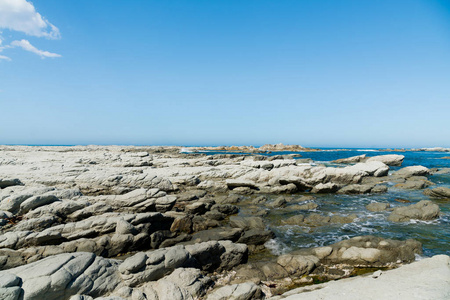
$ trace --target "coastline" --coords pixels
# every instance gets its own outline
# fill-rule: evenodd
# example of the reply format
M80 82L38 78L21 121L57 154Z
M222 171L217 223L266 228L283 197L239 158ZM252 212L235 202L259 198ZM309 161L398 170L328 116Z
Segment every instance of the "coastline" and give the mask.
M182 153L185 147L143 146L0 146L0 197L1 231L0 246L1 268L0 275L12 278L0 291L8 290L11 295L49 293L44 287L54 283L55 271L46 269L44 262L66 267L74 260L73 268L88 261L78 272L65 277L72 289L56 286L48 297L68 299L75 295L121 297L126 300L133 294L161 294L169 286L181 293L173 299L186 299L190 296L216 300L229 286L238 285L248 299L260 299L283 293L295 286L348 277L363 268L394 268L414 261L422 252L422 242L412 240L405 234L399 239L380 237L375 234L346 237L343 233L335 242L274 254L269 245L276 242L282 229L289 226L308 231L296 233L307 236L328 228L343 230L361 221L361 216L343 208L339 211L328 211L327 205L340 195L347 201L357 201L357 195L372 197L361 206L369 217L373 209L380 222L397 227L419 221L415 226L439 226L440 222L447 222L446 186L437 185L432 176L449 176L445 168L430 168L414 165L403 167L404 155L382 153L401 151L390 150L373 152L363 149L370 156L342 157L342 161L325 164L282 152L321 152L316 149L307 149L300 146L268 145L261 150L270 157L257 152L245 155L230 152L253 148L195 148L194 152ZM409 202L388 206L385 196L392 190L403 195L413 195ZM94 274L93 285L76 282L78 277L87 278ZM88 273L103 265L107 273ZM219 154L196 153L195 151L225 151ZM449 151L444 148L432 148L434 152ZM49 279L41 278L41 272L47 272ZM192 282L182 281L184 277L191 278ZM413 149L404 152L429 151ZM31 282L38 282L36 287L31 287Z

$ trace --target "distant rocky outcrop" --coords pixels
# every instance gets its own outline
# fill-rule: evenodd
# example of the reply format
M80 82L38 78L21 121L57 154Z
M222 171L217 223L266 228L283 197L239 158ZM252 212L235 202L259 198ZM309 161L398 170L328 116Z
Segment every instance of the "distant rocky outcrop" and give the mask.
M404 155L381 155L377 156L367 157L366 154L362 154L364 155L355 156L347 158L340 159L332 161L332 162L337 163L348 164L352 163L365 162L369 162L376 161L381 162L389 166L401 166L404 159Z

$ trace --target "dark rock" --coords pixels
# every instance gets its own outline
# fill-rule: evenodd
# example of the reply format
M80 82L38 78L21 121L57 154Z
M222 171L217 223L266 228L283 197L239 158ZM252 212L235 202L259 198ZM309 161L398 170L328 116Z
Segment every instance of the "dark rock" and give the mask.
M238 243L243 243L249 245L261 245L268 241L269 240L275 237L274 233L273 232L268 230L255 229L251 229L249 230L244 232L244 234L239 238Z

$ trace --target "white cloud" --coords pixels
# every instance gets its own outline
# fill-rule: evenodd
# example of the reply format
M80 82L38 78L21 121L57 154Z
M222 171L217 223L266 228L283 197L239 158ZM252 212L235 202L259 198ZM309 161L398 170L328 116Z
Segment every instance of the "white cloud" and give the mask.
M19 31L31 36L44 37L51 39L56 39L60 38L60 34L58 28L49 22L36 11L32 3L25 0L0 0L0 29L7 29L15 31Z
M29 41L24 39L20 40L15 40L9 44L5 44L2 35L2 30L6 29L13 32L15 31L24 33L30 36L39 37L43 37L49 39L60 39L60 34L59 29L48 21L36 11L32 3L26 0L0 0L0 52L4 51L4 50L18 47L38 55L42 58L51 57L49 58L61 57L61 55L37 49ZM0 60L11 60L8 56L0 55Z
M61 55L54 53L53 53L46 51L40 50L35 47L27 40L21 39L23 40L16 40L11 43L11 46L14 47L20 47L25 50L36 54L40 56L42 57L40 58L45 58L47 57L52 58L61 57Z

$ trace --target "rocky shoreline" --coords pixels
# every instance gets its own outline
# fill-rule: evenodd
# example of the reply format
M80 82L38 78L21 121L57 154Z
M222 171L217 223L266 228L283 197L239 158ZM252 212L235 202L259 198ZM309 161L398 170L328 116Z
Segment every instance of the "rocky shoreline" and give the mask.
M261 153L284 152L314 152L321 151L321 149L304 147L299 145L285 145L280 143L278 144L266 144L262 146L258 147L250 146L231 146L197 147L184 147L180 150L183 152L191 152L193 153L209 151L218 152L224 151L228 152L245 153ZM370 148L370 151L385 152L450 152L450 148L438 147L431 148L393 148L395 149L387 148L382 148L375 150ZM350 149L340 148L335 149L326 149L329 151L347 151Z
M292 289L320 282L348 277L377 268L392 269L414 261L422 252L422 244L414 239L396 240L364 235L343 240L331 245L302 249L280 255L270 254L266 246L275 236L266 219L272 210L289 209L293 216L278 220L280 224L319 227L325 224L347 224L356 219L356 215L338 212L331 216L323 214L315 201L315 195L334 193L346 195L383 194L394 184L397 189L421 191L430 199L393 208L383 201L369 204L366 210L388 212L387 221L394 223L415 220L430 221L440 217L441 211L436 199L450 199L450 188L434 187L427 175L446 174L449 170L412 166L401 168L404 155L381 155L368 158L362 155L335 161L336 167L313 164L307 159L294 159L294 155L276 155L269 157L255 154L259 151L317 151L297 146L267 145L259 149L246 147L254 155L181 153L182 147L88 146L56 147L0 146L0 299L7 299L226 299L262 299L288 297L305 291ZM225 148L220 151L239 151L243 149ZM399 167L393 173L391 167Z

